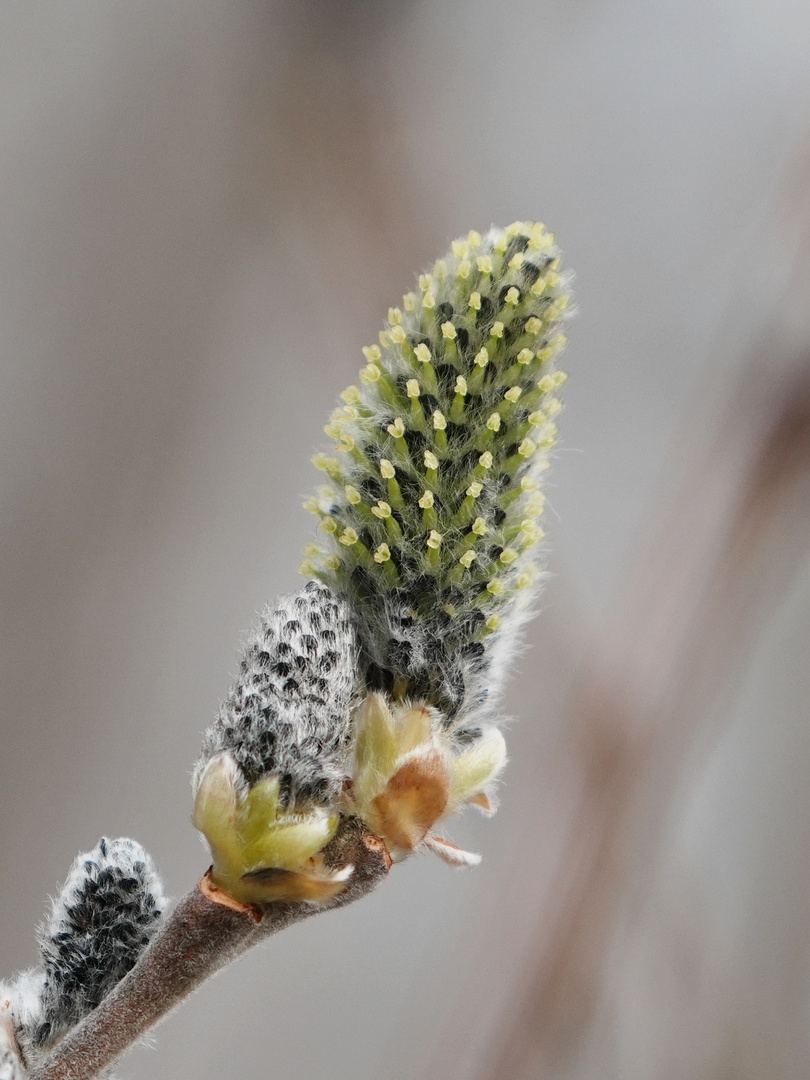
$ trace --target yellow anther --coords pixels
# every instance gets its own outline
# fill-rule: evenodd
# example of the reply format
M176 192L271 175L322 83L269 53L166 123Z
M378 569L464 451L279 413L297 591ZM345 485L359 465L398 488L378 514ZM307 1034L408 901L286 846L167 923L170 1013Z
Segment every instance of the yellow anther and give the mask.
M550 398L545 407L548 416L552 417L559 413L562 408L562 402L556 398Z
M470 230L467 238L470 245L473 248L479 247L482 241L482 237L480 233L475 230Z
M534 576L528 572L522 572L517 578L515 583L517 589L523 589L533 584Z
M491 256L487 255L477 257L477 266L480 273L488 275L492 273L493 265Z
M342 433L342 429L338 424L332 423L327 425L323 429L325 434L331 438L335 439L339 439Z
M469 253L469 244L467 240L463 239L457 239L452 242L452 251L459 259L463 259Z
M343 432L336 447L339 450L343 452L350 452L355 446L355 441L352 436L345 432Z
M342 391L341 398L350 405L359 405L361 401L360 389L356 385L351 385Z
M435 530L431 530L426 542L428 547L435 550L439 548L443 540L442 534Z
M427 292L433 287L433 279L431 274L421 274L419 277L419 286L423 293Z
M311 576L315 573L317 568L313 561L305 559L299 564L298 573L304 576Z
M405 310L412 313L416 310L416 306L417 298L415 293L409 292L403 296L403 306Z
M471 527L472 532L479 536L483 536L487 534L489 530L485 520L480 516L476 518Z
M393 326L389 332L389 335L392 341L397 344L402 344L406 339L406 334L402 325L397 324Z
M498 560L505 565L507 565L515 561L518 556L518 552L511 548L507 547L502 550Z
M383 543L378 546L373 555L374 561L381 564L390 560L391 556L390 550L387 544Z
M475 364L482 368L485 367L489 360L489 356L486 348L481 348L474 358Z
M382 355L379 346L375 344L376 345L366 346L362 348L363 354L369 362L376 362L380 360Z
M447 422L443 413L439 410L435 410L432 419L434 429L439 430L445 430L447 426Z
M428 363L431 359L431 355L428 347L425 343L421 343L415 347L414 352L416 359L423 363Z
M459 563L466 568L470 567L477 557L477 553L471 550L467 550L459 559Z
M471 293L469 301L469 307L477 311L479 311L481 307L481 297L479 292L475 291Z
M316 453L311 459L316 468L332 475L340 472L340 465L337 459L329 457L322 453Z
M504 393L504 399L516 404L522 393L522 388L518 386L514 386Z
M425 491L418 501L418 505L423 509L428 509L434 507L434 494L431 490L427 489Z
M384 330L379 332L378 336L378 340L380 344L383 348L387 348L392 344L392 340L388 331Z
M518 448L518 455L525 457L530 457L537 448L537 443L528 437L523 439Z
M525 324L525 332L536 335L540 333L543 325L542 320L535 316L530 317Z
M435 303L436 303L434 294L431 292L427 292L424 296L422 301L422 305L424 309L431 309L435 308Z
M370 363L360 371L360 380L368 384L377 382L380 378L381 372L375 363Z
M356 505L360 503L362 498L360 493L356 488L351 485L347 485L344 489L346 497L349 503L353 505Z
M395 474L395 469L389 459L381 459L379 463L380 472L383 478L388 479L394 478Z
M518 270L523 265L524 259L524 253L516 253L510 260L508 265L511 270Z
M337 522L331 517L324 517L320 523L322 530L330 534L334 534L337 532L338 528Z
M491 336L501 339L504 333L504 326L503 322L499 321L495 321L492 326L490 333Z
M517 221L512 223L504 229L504 232L507 237L511 238L518 235L527 228L527 224L521 221Z
M522 529L521 532L525 537L525 547L530 547L534 545L544 538L545 534L544 530L536 526L533 530Z
M508 238L504 230L498 237L493 244L495 250L500 254L504 254L508 246Z
M538 410L531 413L528 417L528 421L532 426L539 427L543 425L547 419L546 415L542 410Z
M486 588L489 593L496 596L502 594L504 590L504 584L498 579L493 579L487 584Z
M520 489L524 492L538 490L538 485L531 475L524 475L520 482ZM540 496L544 499L546 497Z
M444 339L452 340L457 338L457 332L455 327L452 322L449 321L442 323L441 328L442 335Z
M447 265L445 259L438 259L434 265L434 274L439 281L443 281L445 279L447 271Z
M545 502L545 497L540 493L536 493L527 504L525 508L526 512L533 517L536 517L543 513Z
M496 614L492 614L486 621L486 626L487 630L492 631L496 630L501 624L501 617Z
M566 382L568 377L566 373L562 371L558 371L552 376L554 383L554 389L562 385Z
M397 307L391 307L388 311L388 322L392 325L397 325L401 323L402 319L402 311Z
M512 286L508 290L504 299L506 303L512 306L516 306L520 299L520 292L516 287Z
M439 462L436 456L430 451L426 450L424 453L424 463L426 468L436 470L439 466Z
M546 280L549 288L556 288L560 281L560 275L553 271L549 271L546 276Z
M405 425L403 419L400 417L396 417L394 421L386 427L387 432L395 438L400 438L404 435L405 429Z
M302 504L305 510L311 513L318 514L321 509L319 500L314 496L309 496Z
M523 348L517 355L517 362L524 365L529 363L534 359L535 355L533 351L527 348Z
M409 379L406 383L406 392L409 398L417 399L420 395L420 389L418 381L415 379Z
M338 570L341 564L338 556L331 554L325 557L323 561L326 567L334 571Z
M347 527L338 539L340 543L346 546L350 546L358 541L358 534L353 528Z
M539 390L543 393L549 393L556 388L555 377L552 375L545 375L537 383Z
M489 417L486 423L487 428L495 433L500 429L501 423L501 417L497 412L493 412Z
M486 451L480 455L478 462L481 467L487 470L492 467L493 461L492 454L488 451Z
M483 489L483 485L477 481L473 481L466 490L466 495L474 499L479 497Z
M472 268L469 260L464 259L459 262L457 269L457 275L459 279L466 280L469 276Z
M468 391L467 381L463 375L456 376L457 377L454 389L456 393L465 397Z
M542 246L546 246L548 237L545 231L545 227L543 223L536 223L530 231L529 244L529 248L533 250L539 250Z
M387 502L379 501L376 505L371 508L372 514L381 519L386 519L391 517L392 511L390 506Z

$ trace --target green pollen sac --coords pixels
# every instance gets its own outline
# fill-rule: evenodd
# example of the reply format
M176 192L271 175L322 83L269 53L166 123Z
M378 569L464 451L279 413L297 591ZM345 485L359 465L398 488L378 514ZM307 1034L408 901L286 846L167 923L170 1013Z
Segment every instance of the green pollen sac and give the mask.
M365 347L358 383L346 389L328 428L337 451L312 459L333 484L329 500L313 497L305 505L322 519L318 548L308 548L303 569L375 616L381 600L393 590L414 600L410 607L424 620L443 618L475 626L475 641L499 630L510 609L535 578L542 530L535 524L544 504L538 489L556 439L560 389L566 376L555 367L566 340L563 328L570 311L569 280L554 239L542 224L525 221L481 235L475 231L458 240L389 314L378 343Z

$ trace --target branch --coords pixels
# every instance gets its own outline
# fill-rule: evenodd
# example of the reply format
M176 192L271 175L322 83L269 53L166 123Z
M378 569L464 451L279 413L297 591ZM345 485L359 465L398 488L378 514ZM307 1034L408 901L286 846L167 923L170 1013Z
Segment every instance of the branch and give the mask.
M91 1080L112 1065L122 1054L207 980L254 945L285 928L314 915L353 903L374 889L386 876L391 863L383 843L366 831L356 819L347 819L323 853L326 864L336 869L353 863L355 869L345 891L329 904L318 907L307 903L277 903L239 911L208 899L197 887L183 897L133 968L100 1005L72 1030L41 1063L30 1069L30 1080Z

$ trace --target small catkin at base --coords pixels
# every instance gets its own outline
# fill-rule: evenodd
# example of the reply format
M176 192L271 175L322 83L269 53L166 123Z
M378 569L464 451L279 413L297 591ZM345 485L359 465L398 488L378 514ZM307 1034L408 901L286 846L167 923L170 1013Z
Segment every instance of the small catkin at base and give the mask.
M339 822L337 803L347 775L351 741L351 710L357 694L358 650L354 626L348 606L323 585L312 581L298 594L280 600L265 612L245 645L238 676L213 726L207 731L193 781L195 792L194 823L207 839L213 856L212 880L216 886L243 903L263 903L283 899L324 902L344 886L345 871L328 870L317 857L335 833Z
M22 973L15 981L0 988L0 995L10 999L15 1032L26 1059L32 1061L93 1010L131 969L157 929L166 904L162 885L150 858L138 843L126 838L111 840L102 838L93 850L77 857L60 893L52 902L50 913L38 932L43 967Z

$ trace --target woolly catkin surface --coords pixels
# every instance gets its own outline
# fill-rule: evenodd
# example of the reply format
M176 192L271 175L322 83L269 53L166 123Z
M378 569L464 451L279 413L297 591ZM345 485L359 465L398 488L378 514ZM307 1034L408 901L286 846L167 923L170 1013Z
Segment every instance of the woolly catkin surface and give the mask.
M276 607L267 609L245 644L238 677L221 708L216 723L206 732L197 777L211 757L225 750L231 753L248 785L271 773L280 775L282 804L293 808L298 804L330 805L343 783L350 733L349 723L358 663L356 637L347 605L318 582L310 582L299 594L277 601Z
M101 840L94 849L76 858L60 894L54 899L49 917L38 932L43 968L23 973L6 991L14 1003L16 1031L27 1056L35 1058L91 1011L131 969L158 928L166 901L160 880L149 857L139 844L129 839Z

